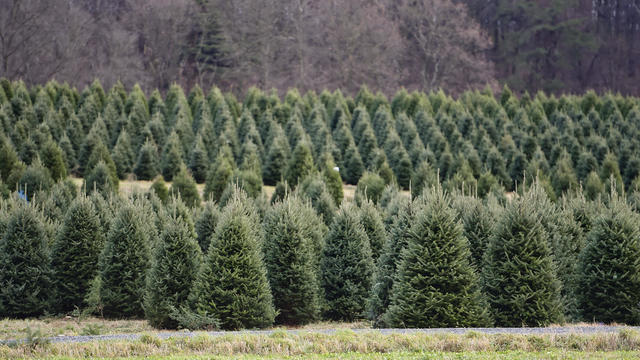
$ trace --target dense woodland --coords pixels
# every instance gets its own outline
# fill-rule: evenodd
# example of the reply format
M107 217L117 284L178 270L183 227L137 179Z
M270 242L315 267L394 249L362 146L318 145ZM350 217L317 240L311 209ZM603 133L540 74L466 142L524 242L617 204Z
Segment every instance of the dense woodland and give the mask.
M289 90L284 97L252 88L240 99L215 87L206 92L196 86L187 92L174 84L163 97L158 90L146 95L137 85L128 90L120 83L105 90L97 80L81 91L53 81L35 86L0 80L0 317L24 318L44 315L92 313L109 318L145 318L158 328L262 328L276 324L299 325L323 319L346 321L369 319L377 327L533 326L576 321L640 324L640 158L640 99L610 94L554 97L541 92L516 98L507 86L497 95L490 90L464 92L455 100L443 92L398 92L391 99L362 87L354 98L337 91L317 93ZM154 181L149 191L118 194L118 183L127 177ZM358 184L354 200L344 200L342 183ZM276 186L272 198L267 198L263 185ZM70 175L84 178L80 188L70 179ZM196 183L205 183L200 194Z
M175 81L187 89L197 85L208 90L213 84L240 97L250 86L279 89L281 96L289 88L320 91L327 88L354 95L362 84L390 96L402 87L424 91L442 89L451 94L506 83L516 92L583 93L590 89L640 96L640 0L351 0L347 1L275 0L110 0L0 0L0 76L15 80L23 79L29 85L44 83L52 78L82 88L98 77L109 87L120 80L129 88L137 82L147 93L157 88L164 94Z

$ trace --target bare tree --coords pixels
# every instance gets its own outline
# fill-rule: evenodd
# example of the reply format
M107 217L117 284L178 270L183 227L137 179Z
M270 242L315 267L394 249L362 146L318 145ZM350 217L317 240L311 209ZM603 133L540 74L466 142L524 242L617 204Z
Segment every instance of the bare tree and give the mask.
M453 89L459 91L494 81L493 69L485 54L492 44L477 22L468 15L465 5L448 0L401 0L392 5L395 9L403 34L409 42L407 49L409 55L406 59L408 64L420 75L421 83L415 84L426 90L441 88Z

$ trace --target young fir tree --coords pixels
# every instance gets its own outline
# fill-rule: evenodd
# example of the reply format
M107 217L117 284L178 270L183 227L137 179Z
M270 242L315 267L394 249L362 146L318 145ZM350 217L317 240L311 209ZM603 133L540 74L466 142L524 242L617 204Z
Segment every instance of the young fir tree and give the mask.
M91 282L96 275L99 256L104 244L104 230L101 225L97 212L91 200L84 196L80 196L74 200L66 213L52 250L52 264L56 310L66 313L78 308L85 308L84 300L89 290Z
M208 200L219 201L222 194L227 185L231 181L233 174L233 169L232 160L223 154L225 152L221 152L213 165L208 171L204 191L204 198Z
M361 203L359 213L360 221L368 237L372 253L372 258L375 264L381 253L387 236L382 217L379 210L371 200L366 200Z
M40 154L43 165L48 169L54 182L62 179L66 178L67 174L66 162L65 161L62 150L54 141L50 140L44 144Z
M263 328L272 325L276 314L261 252L261 238L257 215L253 209L247 206L247 201L236 193L222 212L209 248L194 285L191 297L197 313L218 318L222 329Z
M423 190L427 190L432 187L436 185L438 181L436 173L431 166L427 161L422 161L417 167L413 174L411 182L411 193L412 197L416 198L422 194Z
M357 184L364 171L364 166L361 158L359 153L357 149L353 143L351 143L346 150L344 155L343 168L345 169L341 169L341 173L346 183L351 184Z
M396 276L398 260L402 251L406 248L410 234L410 228L414 221L417 211L419 207L417 203L409 199L410 200L402 204L397 215L393 216L393 220L389 230L389 234L384 244L381 255L378 259L374 274L371 295L368 301L368 317L374 321L374 326L379 327L390 327L382 316L388 308L391 300L391 291Z
M114 184L108 168L106 164L101 161L92 170L85 179L83 189L86 189L86 192L89 193L96 191L106 197L117 192L118 188L117 184Z
M146 280L146 287L144 301L144 310L146 318L153 327L173 329L178 328L179 322L171 318L170 313L186 305L190 291L197 275L197 269L201 262L201 251L195 239L193 231L189 229L189 225L181 217L171 213L165 219L164 229L160 237L160 242L155 248L149 271Z
M51 297L51 282L50 253L46 231L37 210L33 205L20 204L12 210L12 214L8 216L4 233L0 241L0 317L23 318L43 315L49 308Z
M31 165L28 166L21 176L18 183L19 189L25 192L29 200L36 196L41 192L45 193L49 191L53 185L53 181L50 174L49 170L43 166L38 158L36 158Z
M135 156L134 151L132 147L131 140L128 134L125 130L122 130L118 137L116 144L112 150L112 158L116 166L117 174L120 179L124 179L128 173L132 172L133 170Z
M283 201L291 191L291 190L286 180L285 181L281 181L276 184L274 191L271 197L270 202L272 204L274 204L279 201Z
M373 264L369 242L367 235L358 217L358 211L352 205L342 206L335 216L327 234L321 265L322 277L322 285L327 305L325 317L332 320L352 321L364 317L366 302L369 293L372 280Z
M150 235L148 231L149 219L146 219L139 206L132 204L123 204L113 220L107 235L106 243L99 260L97 281L93 281L91 292L98 295L98 305L101 313L108 318L139 317L144 316L143 303L146 274L149 267L150 257Z
M296 146L289 161L288 166L285 172L285 177L288 183L295 187L297 184L314 170L314 165L312 153L310 147L306 141L300 141Z
M161 203L167 203L169 199L169 191L164 180L160 177L157 178L152 184L149 191L153 191L158 198L163 202Z
M335 203L338 207L342 202L344 196L342 180L339 171L335 170L336 165L328 152L327 155L328 159L324 160L324 169L322 172L325 183L328 191L331 195Z
M371 200L375 204L377 204L384 190L385 186L384 180L377 174L369 172L365 172L362 176L358 182L356 189L355 195L355 199L357 203L361 203L366 200Z
M463 235L463 228L456 218L455 211L450 207L449 200L440 187L432 188L427 195L425 208L418 213L410 232L406 249L402 250L395 280L391 292L391 301L387 312L383 315L386 323L396 327L461 327L484 326L489 324L488 313L480 291L479 280L469 262L470 253L467 240Z
M584 320L609 323L622 323L630 325L636 325L640 324L640 265L640 226L640 218L623 199L617 196L614 192L607 207L596 219L588 235L588 242L580 258L578 282L577 288L579 304Z
M149 139L147 139L144 144L141 148L139 152L136 164L134 169L137 179L142 180L151 180L155 178L158 173L158 162L157 164L158 154L157 149L155 144Z
M483 279L484 292L487 297L493 317L497 326L542 326L563 321L560 287L560 283L557 279L547 233L538 218L534 191L530 190L508 204L499 219L484 256Z
M201 201L197 187L195 182L192 176L190 175L185 166L182 166L180 171L178 173L173 179L173 181L170 192L172 194L175 196L179 195L186 205L190 207L195 207L199 206Z
M196 141L195 146L192 151L189 162L189 168L193 176L196 183L204 183L206 179L207 175L207 171L209 166L209 162L208 153L201 136L198 136Z
M304 229L309 221L309 212L303 209L306 205L296 196L287 196L282 202L278 202L266 212L263 224L265 235L264 253L268 277L274 299L274 304L278 314L275 321L280 324L297 325L309 323L317 319L320 311L320 293L318 279L316 271L316 255L313 240Z
M166 181L172 181L174 176L177 174L184 165L182 148L179 137L174 131L168 138L163 150L162 156L161 171L163 176Z
M496 212L489 209L489 205L484 205L480 199L475 199L465 198L463 210L461 214L463 225L464 236L468 239L471 253L471 262L477 270L482 270L483 257L493 231Z
M265 185L274 185L281 180L285 172L287 161L289 157L289 144L281 129L278 131L273 131L275 134L269 145L263 169L263 177ZM275 127L279 129L279 126Z
M214 232L220 216L220 212L218 207L214 201L206 201L202 210L195 223L195 230L197 234L197 241L203 253L207 253L211 238Z

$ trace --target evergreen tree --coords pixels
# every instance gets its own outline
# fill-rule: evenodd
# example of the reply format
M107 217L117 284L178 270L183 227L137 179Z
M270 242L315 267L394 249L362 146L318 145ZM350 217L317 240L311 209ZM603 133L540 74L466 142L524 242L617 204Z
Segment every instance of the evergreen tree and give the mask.
M233 169L232 160L227 158L222 152L217 158L215 164L208 170L204 192L204 198L208 200L219 201L222 194L227 185L231 181L233 174Z
M368 239L363 227L359 220L357 211L352 206L348 205L340 208L332 222L327 235L321 264L322 274L322 285L327 303L326 318L333 320L351 321L362 318L365 312L366 300L369 293L372 279L373 263Z
M261 253L261 238L254 210L246 206L246 202L236 194L227 205L220 218L206 256L196 279L191 297L198 313L214 317L220 321L220 326L225 329L260 328L269 326L273 323L276 313L273 307L272 297Z
M305 230L309 213L302 210L306 206L297 196L287 196L282 202L278 202L266 212L263 225L265 234L264 252L267 274L273 295L275 308L278 312L276 323L295 325L310 323L319 317L320 307L320 293L316 265L313 239L309 237Z
M362 224L369 241L372 253L372 257L374 264L375 264L381 253L385 240L387 236L383 221L380 212L374 203L370 200L366 200L360 205L359 214L361 224Z
M464 207L461 216L463 224L463 233L469 242L471 254L471 261L477 270L481 270L483 263L483 257L493 231L494 222L497 214L495 210L491 210L488 205L483 204L479 199L464 197Z
M347 148L344 155L344 165L342 170L341 168L341 173L345 182L349 184L357 184L364 171L363 163L359 153L356 147L351 143Z
M89 290L91 282L96 275L99 256L104 244L104 230L101 226L97 212L92 202L87 197L81 196L73 201L66 213L52 250L52 263L56 311L69 312L77 308L85 308L84 299Z
M325 183L328 191L331 195L333 199L335 204L339 206L342 202L344 197L343 186L341 177L339 171L335 170L335 164L332 159L329 159L325 162L324 169L322 172ZM330 156L329 154L326 155Z
M174 176L177 174L184 165L182 149L178 135L173 131L169 137L165 145L162 156L161 172L166 181L172 181Z
M203 253L207 253L211 238L212 234L213 235L220 216L220 213L217 205L211 201L206 201L202 211L198 217L195 224L195 230L197 234L197 241Z
M133 204L123 204L113 220L107 235L106 243L99 260L98 267L98 281L94 281L92 291L98 294L100 312L105 316L110 318L137 317L143 316L143 301L146 275L150 260L150 235L148 231L148 221L139 207Z
M93 192L94 190L106 197L117 192L118 188L117 184L114 184L110 175L109 170L106 164L101 161L92 170L85 179L83 189L86 189L87 193Z
M557 195L561 195L566 192L573 189L574 191L578 186L577 179L572 167L571 163L571 159L568 153L564 152L557 161L553 171L554 175L552 179L552 184L555 190Z
M94 148L88 160L85 165L85 176L91 172L96 166L99 162L103 162L106 166L109 175L111 179L111 182L117 185L119 181L115 164L112 159L109 152L103 142L99 142Z
M25 204L15 207L6 222L4 234L0 240L0 317L23 318L41 316L48 310L50 303L52 275L50 265L50 254L46 232L39 214L34 206Z
M624 200L613 194L607 208L596 218L592 228L588 235L588 241L586 247L581 255L580 262L578 284L578 294L579 304L584 320L611 323L622 323L630 325L640 324L640 266L640 238L639 217Z
M156 195L163 203L167 203L169 199L169 191L163 179L159 177L159 178L155 180L152 184L149 191L153 191Z
M605 189L609 189L614 188L618 193L622 193L623 188L624 184L620 172L618 162L616 156L612 153L607 153L600 170L600 177L605 186Z
M384 316L385 322L396 327L458 327L485 326L489 323L488 316L480 291L478 278L469 262L470 253L467 240L463 235L463 229L441 188L431 190L427 196L426 207L418 213L415 222L412 226L406 249L401 254L396 277L393 286L390 306Z
M201 201L199 193L195 182L192 176L188 172L185 166L183 166L178 173L173 179L173 181L170 192L172 194L175 196L179 195L182 200L187 206L191 207L195 207L199 206Z
M158 152L155 144L151 140L147 139L144 144L140 149L135 167L134 172L139 180L151 180L155 178L158 173L158 163L157 165Z
M483 283L492 314L497 326L543 326L562 321L562 315L560 299L560 285L556 276L547 233L537 217L536 203L533 191L529 191L509 204L499 219L484 256Z
M144 308L145 316L151 325L157 328L165 328L174 329L178 327L178 322L169 315L174 311L186 305L190 291L197 275L197 269L200 264L201 256L200 248L197 243L193 232L181 217L172 214L165 220L164 229L160 237L160 243L156 246L146 280L146 287L144 301Z
M437 175L436 174L428 162L422 161L414 172L412 179L411 188L411 195L415 198L421 195L423 191L430 188L438 183Z
M384 190L385 186L384 180L377 174L369 172L365 172L361 177L357 185L355 194L355 198L356 202L361 203L366 200L371 200L375 204L377 204Z
M42 163L49 171L54 182L62 179L66 178L67 174L66 162L65 161L62 150L54 141L50 140L45 143L41 151L41 157Z
M8 139L4 137L0 137L0 179L6 182L8 179L11 172L20 160L13 146Z
M189 164L189 168L193 176L196 183L204 183L206 179L209 162L208 154L201 136L198 136L197 141L196 139L195 147L191 153Z
M310 146L304 141L299 141L293 152L287 168L285 172L285 176L288 183L295 187L298 183L301 180L314 170L313 156L312 155Z
M132 172L133 170L135 155L132 147L131 140L128 134L125 130L122 130L112 151L112 158L116 166L117 175L120 179L124 179L128 173ZM157 153L156 156L157 159Z
M391 299L391 290L396 277L398 260L401 254L407 245L410 234L410 228L414 221L418 207L416 203L410 200L402 205L394 217L389 230L389 234L384 244L381 255L378 259L373 279L373 284L370 297L368 301L368 310L369 318L374 321L374 326L379 327L390 327L382 316L386 311L389 306Z
M595 171L592 171L587 177L584 186L584 194L587 199L591 200L595 200L599 198L604 192L604 185Z
M268 152L264 165L263 172L263 177L265 185L274 185L283 178L285 170L285 165L289 156L289 147L288 142L281 129L278 131L272 131L276 133L267 148ZM278 124L276 128L279 128Z
M41 192L45 193L50 190L53 185L53 181L48 169L43 166L38 158L36 158L31 165L28 166L21 176L18 183L19 189L23 190L27 195L29 200L36 196Z

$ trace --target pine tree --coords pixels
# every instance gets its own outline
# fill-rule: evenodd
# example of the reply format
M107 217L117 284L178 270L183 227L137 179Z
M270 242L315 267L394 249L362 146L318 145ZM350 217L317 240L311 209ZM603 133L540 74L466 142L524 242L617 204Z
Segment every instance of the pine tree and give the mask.
M322 285L327 303L326 318L333 320L351 321L364 317L367 297L369 293L372 280L373 264L368 238L358 217L357 210L350 205L342 206L333 219L326 238L321 265L322 273Z
M113 220L107 235L105 247L101 254L98 266L98 281L94 281L92 291L98 294L102 314L108 318L139 317L145 315L142 308L145 286L145 280L150 260L150 235L147 230L149 221L145 218L139 207L133 204L123 204Z
M31 165L28 166L21 176L18 183L19 189L24 190L30 200L41 192L45 193L49 191L53 185L53 181L50 174L49 170L43 166L38 158L36 158Z
M415 198L421 195L423 191L428 189L436 185L438 181L437 176L435 172L428 162L422 161L414 172L413 174L411 186L411 195Z
M207 253L195 282L191 298L198 313L217 318L220 322L220 326L224 329L263 328L271 325L276 315L264 265L261 254L261 238L254 210L245 206L246 202L236 194L226 206L220 218Z
M144 301L144 307L145 317L153 327L174 329L180 324L174 319L169 315L178 308L186 306L191 289L197 275L197 269L201 261L201 252L193 233L186 222L180 217L170 214L165 220L164 229L160 237L160 243L156 246L146 280L146 287Z
M204 205L202 211L198 217L195 224L195 230L197 234L197 241L203 253L207 253L211 238L212 234L213 235L220 216L220 212L215 202L207 201Z
M615 188L617 193L622 193L623 188L624 184L620 172L618 162L616 156L612 153L607 153L600 170L600 177L605 186L605 189ZM615 183L615 185L611 184Z
M556 276L547 233L537 217L537 210L533 192L529 191L509 204L499 219L484 256L483 283L492 314L497 326L543 326L562 321L562 315L560 299L560 285Z
M204 183L206 179L209 162L208 154L201 136L198 136L190 158L189 164L189 168L193 176L196 183Z
M124 179L128 173L132 172L133 170L135 155L132 147L131 140L128 134L125 130L122 130L112 151L112 158L116 166L117 174L120 179ZM157 159L157 153L156 156Z
M48 310L51 293L51 281L50 254L46 232L36 208L32 205L23 204L15 207L7 220L4 233L0 241L0 317L23 318L41 316Z
M584 193L586 198L590 200L595 200L599 198L604 192L604 185L595 171L592 171L587 177L584 186Z
M169 199L169 191L164 181L160 176L159 178L155 180L152 184L149 191L153 191L156 195L163 203L167 203Z
M469 262L470 254L467 241L463 234L463 229L441 188L431 190L427 196L426 207L418 213L415 222L412 226L406 249L401 254L396 276L393 286L390 305L384 316L385 322L395 327L458 327L485 326L489 323L488 316L480 290L478 278Z
M54 141L50 140L45 143L41 151L41 157L42 163L49 171L54 182L67 177L67 170L65 161L62 150Z
M481 270L483 263L483 257L493 231L494 222L497 214L495 210L491 212L489 205L485 205L478 199L464 198L464 207L461 216L463 224L463 230L464 236L468 239L471 253L471 261L477 270Z
M326 155L330 158L325 161L324 169L322 172L324 180L326 184L327 189L331 195L333 199L335 204L339 206L342 202L344 197L343 186L341 177L339 171L335 170L335 164L333 160L330 156L330 154Z
M117 184L114 184L110 175L109 170L106 164L101 161L92 170L85 179L83 189L86 189L87 193L93 192L94 190L106 197L117 192L118 188Z
M295 187L298 183L300 181L314 170L313 158L310 147L305 141L300 141L296 146L289 161L288 166L285 172L285 177L288 183Z
M217 157L216 161L208 171L204 191L204 198L208 200L219 201L222 194L228 183L232 180L233 170L232 159L230 159L222 153Z
M282 202L278 202L266 212L263 225L265 234L264 252L267 274L273 295L275 308L278 312L276 322L281 324L298 325L309 323L317 319L320 311L320 292L317 274L313 239L309 237L305 230L306 224L310 213L303 210L306 205L296 196L287 196Z
M191 207L195 207L199 206L201 201L199 193L195 182L192 176L188 172L185 166L182 166L179 172L174 177L170 192L172 194L175 196L179 195L182 200L187 206Z
M401 254L407 245L410 234L409 232L415 218L418 207L416 203L411 200L402 204L398 211L397 215L393 216L393 220L389 230L389 234L385 242L380 256L377 262L374 274L372 288L370 297L368 301L368 310L369 318L374 321L374 326L379 327L390 327L382 316L388 308L391 300L391 290L396 277L398 260Z
M268 153L264 164L263 173L263 177L265 185L274 185L283 178L286 167L285 169L289 155L289 147L288 142L281 129L278 131L272 131L276 134L273 139L272 139L268 148ZM278 124L276 128L279 128Z
M158 173L158 163L157 165L158 152L155 144L148 138L140 149L135 167L134 172L139 180L151 180L155 178Z
M640 240L639 215L633 212L628 204L614 193L607 207L596 219L588 235L588 241L586 247L581 255L578 275L578 296L579 304L584 320L611 323L622 323L630 325L640 324L640 310L638 306L640 299Z
M344 165L341 171L344 181L349 184L357 184L364 171L364 166L361 158L359 153L357 149L353 143L351 143L345 152L344 159Z
M161 171L163 176L166 181L172 181L174 176L178 173L183 165L184 165L182 148L180 142L178 135L174 131L169 137L166 143L163 151L162 158Z
M63 222L52 249L52 264L56 310L67 313L77 308L85 308L84 299L89 290L90 284L96 275L99 256L104 244L104 233L96 210L92 203L87 197L82 196L75 199L65 214Z
M371 249L373 262L375 264L381 254L384 243L387 236L382 217L379 210L371 200L366 200L361 203L359 211L359 215L360 221L367 235Z
M11 172L19 161L20 161L16 152L13 146L8 139L3 136L0 139L0 179L6 182L8 179Z
M371 200L375 204L377 204L384 190L385 186L384 180L377 174L369 172L365 172L361 177L358 182L356 189L355 195L355 199L357 203L361 203L366 200Z

